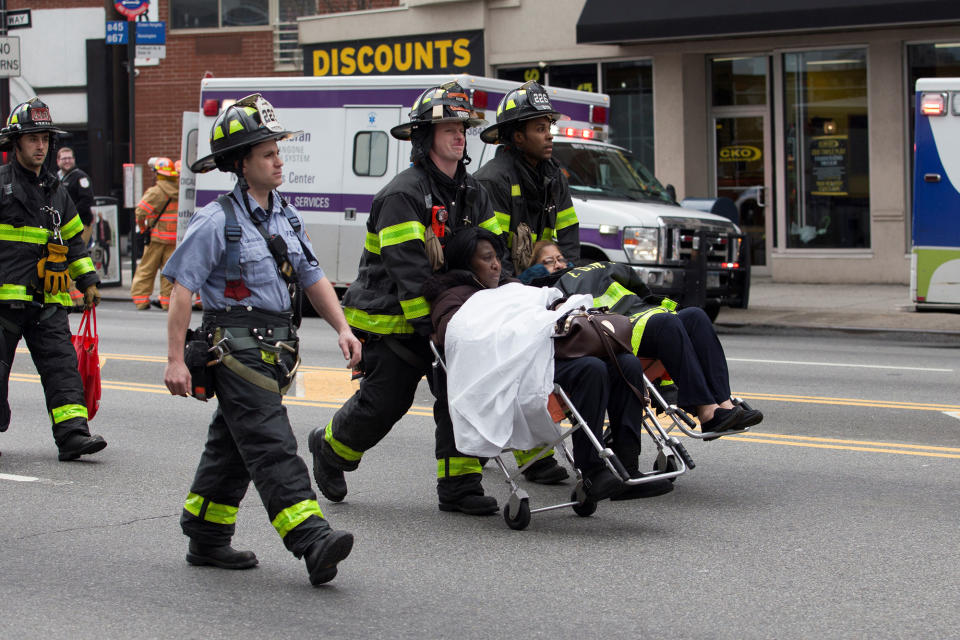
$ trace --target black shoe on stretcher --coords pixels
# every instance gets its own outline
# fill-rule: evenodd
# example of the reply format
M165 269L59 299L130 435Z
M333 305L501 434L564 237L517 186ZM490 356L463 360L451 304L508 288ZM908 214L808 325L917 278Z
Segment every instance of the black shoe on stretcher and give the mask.
M717 434L727 431L741 428L740 424L743 414L743 409L736 405L733 409L716 408L713 418L701 425L701 432L704 436L702 440L707 441L715 440L721 436L707 434Z
M555 458L552 455L538 460L521 473L528 481L536 483L549 485L563 483L569 476L567 470L558 464Z
M335 467L326 460L321 450L322 444L321 440L325 431L325 427L318 427L312 431L308 437L308 447L312 455L314 478L322 494L329 500L333 502L341 502L346 496L348 491L343 470Z

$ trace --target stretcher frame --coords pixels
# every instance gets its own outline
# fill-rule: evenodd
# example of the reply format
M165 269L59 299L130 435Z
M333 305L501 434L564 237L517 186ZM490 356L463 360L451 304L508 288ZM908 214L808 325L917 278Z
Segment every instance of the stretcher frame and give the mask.
M660 423L648 400L644 406L643 427L658 449L653 470L634 479L609 447L604 446L588 426L561 386L556 384L546 400L556 433L556 438L543 444L539 454L512 472L503 460L503 454L514 450L504 449L492 459L503 474L511 492L503 509L504 520L511 529L523 531L529 524L532 514L562 509L570 507L579 516L588 517L596 511L597 503L588 496L583 475L574 462L572 451L565 441L580 428L584 433L608 469L619 477L627 487L663 480L672 481L696 465L676 436L670 436ZM576 484L568 501L535 508L530 508L530 495L518 482L524 472L553 449L561 449L569 466L575 472ZM429 345L434 355L433 369L442 368L445 375L447 371L444 359L432 339ZM561 423L565 418L570 421L570 428L561 427ZM670 415L675 424L680 420L675 413ZM652 385L644 374L644 382L648 388ZM644 361L645 370L649 361Z

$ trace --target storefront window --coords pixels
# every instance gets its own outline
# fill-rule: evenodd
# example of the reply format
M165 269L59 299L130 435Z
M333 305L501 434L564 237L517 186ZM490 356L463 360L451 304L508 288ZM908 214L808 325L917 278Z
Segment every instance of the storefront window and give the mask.
M603 91L610 96L609 122L610 130L610 142L631 150L636 158L652 172L655 172L654 155L652 63L648 60L640 61L602 63Z
M545 85L544 73L542 69L537 66L531 67L498 69L496 78L509 80L521 83L529 81L535 81Z
M208 28L269 25L269 0L170 0L171 29Z
M583 91L598 92L597 64L593 63L586 64L552 65L548 68L548 84L555 87L575 89Z
M870 246L868 128L866 53L861 49L842 49L783 54L784 99L787 247L792 248L866 248Z
M767 56L747 57L715 58L711 60L711 74L712 102L713 106L765 105L767 101Z

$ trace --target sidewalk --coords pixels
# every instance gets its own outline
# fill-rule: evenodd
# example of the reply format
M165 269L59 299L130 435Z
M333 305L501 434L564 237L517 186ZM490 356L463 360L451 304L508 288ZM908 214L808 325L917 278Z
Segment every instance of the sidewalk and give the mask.
M916 312L910 302L909 285L861 284L797 284L773 282L769 277L753 277L748 309L722 308L716 321L719 330L746 332L798 332L829 331L845 333L884 333L892 337L919 338L960 346L960 312ZM130 274L128 265L123 274L124 286L104 287L101 292L104 300L132 303L129 293Z
M749 309L722 308L716 321L718 328L755 331L772 330L858 332L873 332L909 335L913 337L925 337L960 344L960 312L917 312L910 302L909 285L870 284L798 284L773 282L770 278L755 277L751 282Z

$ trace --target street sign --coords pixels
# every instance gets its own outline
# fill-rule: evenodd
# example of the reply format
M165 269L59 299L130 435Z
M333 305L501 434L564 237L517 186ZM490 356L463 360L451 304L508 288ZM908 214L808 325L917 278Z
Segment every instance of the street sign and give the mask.
M166 45L143 45L137 44L136 49L135 56L137 60L144 59L160 59L165 58L166 52Z
M165 45L166 21L150 22L138 21L134 23L136 27L136 45ZM127 29L127 22L121 21L107 21L105 38L108 45L126 45L128 40Z
M138 16L147 11L149 7L149 0L118 0L114 3L115 9L129 20L134 20Z
M20 77L21 73L20 60L20 38L16 36L0 36L0 78Z
M7 29L28 28L32 26L31 13L31 9L20 9L16 10L6 10L6 17Z

